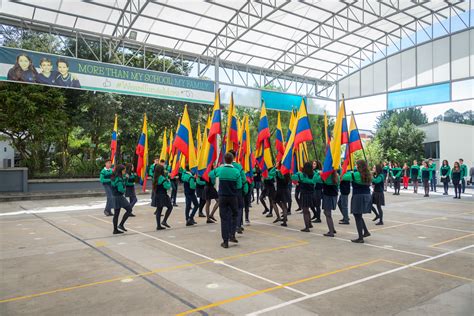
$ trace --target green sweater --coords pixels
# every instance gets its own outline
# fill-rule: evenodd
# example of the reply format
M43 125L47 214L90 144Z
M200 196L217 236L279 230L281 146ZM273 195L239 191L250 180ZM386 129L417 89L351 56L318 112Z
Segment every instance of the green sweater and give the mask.
M440 177L443 177L443 171L446 171L446 175L445 173L444 177L450 176L451 170L450 166L448 165L446 166L441 166L440 171L439 169L440 175Z
M390 174L392 177L396 179L400 179L400 178L402 174L402 169L398 167L396 167L391 169Z
M100 182L103 184L111 184L111 178L110 180L112 173L113 175L113 170L111 169L106 169L105 167L101 170L100 175Z
M196 180L194 176L191 172L184 171L182 174L181 180L186 183L189 183L189 188L192 190L196 189Z
M134 172L132 172L128 177L126 182L126 186L132 187L134 186L136 181L138 177L136 173Z
M171 184L168 178L161 175L160 175L157 181L158 186L159 185L163 185L163 186L165 190L169 190L171 188Z
M119 193L123 194L125 191L125 182L123 178L121 177L116 177L112 183L112 187L116 189Z
M461 176L461 180L468 175L468 172L467 165L463 164L461 165L460 166Z
M294 174L291 177L292 180L297 181L301 183L312 184L316 184L317 180L318 177L319 179L319 175L318 173L314 173L313 178L311 179L305 174L302 172L298 172Z
M412 165L410 168L410 178L413 178L414 176L414 170L417 170L418 171L418 175L417 178L421 178L420 166L418 165Z
M384 182L384 177L382 173L372 178L372 183L375 184L381 183Z

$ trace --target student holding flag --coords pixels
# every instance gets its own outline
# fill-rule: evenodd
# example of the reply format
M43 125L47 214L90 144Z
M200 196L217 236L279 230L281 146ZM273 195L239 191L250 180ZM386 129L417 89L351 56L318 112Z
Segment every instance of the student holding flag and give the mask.
M339 187L340 193L337 205L338 205L340 211L343 217L343 219L339 221L339 224L348 225L350 224L349 215L349 196L351 189L351 179L352 181L351 175L349 172L345 172L341 178L340 185Z
M191 226L197 224L194 220L194 217L197 211L199 206L198 201L196 195L196 180L195 175L192 174L188 165L187 164L185 170L182 170L181 176L184 186L185 201L186 205L185 206L185 210L186 226ZM192 212L191 209L191 204L192 206Z
M168 196L167 191L171 188L171 184L168 178L165 174L165 170L164 166L160 165L155 166L152 189L155 193L154 198L151 205L156 208L155 214L157 227L156 230L161 230L171 227L166 223L172 211L173 207L171 203L170 197ZM167 209L163 221L161 219L162 211L165 206Z
M146 189L147 174L148 154L148 146L147 117L145 113L144 115L142 133L141 133L137 147L135 152L138 156L137 169L136 167L138 178L139 176L139 181L142 186L143 193Z
M114 226L113 234L120 234L128 230L123 226L132 212L132 208L129 202L124 196L126 190L125 185L125 180L124 178L126 170L124 165L117 165L111 177L112 189L113 194L112 205L111 205L114 210L113 221L113 228ZM121 208L125 208L126 212L122 218L122 219L119 225L118 222L119 217Z
M327 237L333 237L336 232L333 221L332 216L332 211L336 209L338 193L339 177L336 171L333 171L332 175L327 178L323 183L322 198L322 209L323 209L329 231L323 235Z
M135 191L135 182L137 181L138 177L136 173L135 171L134 173L134 167L132 163L127 163L126 166L126 184L125 182L126 188L125 197L128 197L132 210L137 201L137 199ZM135 217L135 216L132 212L129 216L131 217Z
M309 209L314 207L314 202L315 184L319 174L314 172L311 162L305 162L305 163L301 172L298 172L292 175L291 180L297 181L301 191L300 204L302 208L305 228L301 229L302 232L310 232L310 228L314 228L311 222L311 217Z
M365 160L357 160L356 165L357 171L351 172L352 176L352 184L353 192L351 200L351 212L354 216L358 234L358 238L350 241L357 243L364 243L364 237L368 237L371 236L363 219L363 214L371 212L371 206L372 198L370 192L370 186L372 182L372 177Z
M277 205L281 208L282 212L282 222L281 226L287 227L288 204L291 199L291 193L289 190L288 183L291 183L290 173L283 174L278 168L281 166L281 162L277 162L276 168L272 169L275 173L276 182L277 186L275 198L275 205ZM278 208L274 208L277 215L277 221L280 217L279 216Z
M241 164L236 161L235 160L235 152L232 148L232 150L228 151L234 157L234 161L232 161L232 164L236 170L238 170L241 177L242 188L236 190L241 194L237 195L238 208L237 209L238 213L236 223L236 231L237 233L242 234L244 229L243 229L242 225L243 215L243 210L245 205L244 198L245 193L244 190L244 186L246 182L246 177Z
M382 208L385 204L384 192L385 182L385 177L383 173L383 168L381 164L377 164L374 168L374 175L372 179L373 190L372 197L372 204L376 206L376 208L372 205L371 210L375 215L374 221L380 220L375 225L383 225L383 212Z
M321 223L321 207L322 199L323 181L320 175L322 168L322 163L318 160L312 162L312 166L314 174L318 175L317 176L315 180L314 201L314 206L311 208L313 213L313 217L310 219L315 223Z

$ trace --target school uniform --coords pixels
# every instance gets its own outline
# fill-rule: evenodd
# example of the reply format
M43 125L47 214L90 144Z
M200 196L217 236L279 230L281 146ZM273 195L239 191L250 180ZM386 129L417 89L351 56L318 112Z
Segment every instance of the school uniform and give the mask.
M335 231L332 216L332 210L335 210L337 206L338 188L338 181L339 176L336 174L337 177L335 181L330 175L323 183L323 188L322 192L323 194L322 202L322 206L326 220L329 231L325 236L334 236Z
M153 189L155 193L151 206L156 207L156 211L155 213L157 226L157 230L161 230L165 228L163 226L170 228L167 221L172 211L173 207L171 203L171 200L167 192L171 188L171 184L168 178L162 175L160 175ZM167 209L165 215L161 223L161 219L162 211L165 206Z
M402 169L402 174L403 184L404 190L408 189L409 182L410 176L410 168L407 167Z
M175 177L170 179L171 187L171 201L173 206L177 206L176 202L177 196L178 187L179 181L179 176L175 176ZM171 173L171 166L168 166L167 168L167 172L168 174Z
M112 203L113 194L112 196L111 177L114 171L111 169L106 169L105 167L101 170L100 175L100 181L102 184L104 188L106 195L107 201L106 199L106 204L104 209L104 213L107 217L112 215L111 211L112 207L111 203Z
M352 240L353 242L364 243L363 238L370 236L366 225L363 218L363 214L370 213L371 211L371 205L372 197L370 193L370 183L363 183L360 173L356 171L357 172L352 172L352 189L351 208L351 212L354 216L356 224L358 235L358 239ZM381 178L381 183L382 195L383 193L384 178Z
M392 168L390 172L390 176L392 177L394 184L394 191L395 189L394 195L399 195L400 193L400 182L402 174L402 169L398 167L394 167L396 168Z
M253 182L248 182L248 179L246 182L246 186L244 186L244 204L245 220L248 224L249 220L249 214L251 203L252 194L253 190L253 186L254 186Z
M348 208L349 206L348 197L350 193L351 189L351 174L347 171L343 176L340 183L339 188L340 193L339 198L337 204L341 213L343 217L343 219L338 223L343 224L349 224L349 212Z
M199 200L199 204L198 211L199 217L205 217L205 216L202 211L205 205L206 200L203 198L203 194L206 183L201 177L197 177L196 180L196 195Z
M323 193L323 181L321 177L320 176L320 171L316 169L316 170L313 171L318 175L315 180L315 189L313 197L314 201L314 205L311 209L313 213L312 220L317 223L321 222L321 208Z
M440 169L440 177L441 181L443 184L444 191L443 195L448 195L449 184L450 180L450 173L451 169L449 165L442 165Z
M16 78L15 72L13 68L12 68L8 71L7 76L7 80L17 81L28 82L32 83L36 82L36 79L37 73L36 73L31 70L21 71L21 75L20 78Z
M462 176L462 171L460 170L455 170L453 167L451 170L451 177L455 192L455 198L461 199L462 186L461 182Z
M52 71L49 76L50 77L46 77L43 73L39 73L36 77L36 82L40 84L51 85L55 85L56 81L56 78L58 74L57 71Z
M276 192L274 184L274 175L276 175L270 171L274 169L271 169L268 173L267 177L263 177L263 189L260 196L260 201L264 207L265 212L262 214L269 213L267 216L268 217L274 216L272 215L273 209L273 205L276 194ZM268 197L270 205L270 208L268 208L265 202L265 197Z
M421 177L425 193L424 197L428 197L429 195L431 176L432 172L431 168L429 168L423 167L421 170Z
M128 197L131 207L133 208L137 201L137 199L135 189L135 183L138 177L136 173L132 172L126 179L126 188L125 197Z
M181 174L181 178L183 182L184 186L185 201L186 203L185 209L186 225L190 226L195 224L194 217L198 209L198 203L195 191L196 187L196 181L194 176L191 172L183 170ZM191 212L191 204L194 206Z
M461 179L462 193L465 193L465 186L466 184L465 177L469 176L468 175L467 165L463 164L460 165L461 175L460 173Z
M202 197L203 197L205 201L211 200L218 199L218 193L215 187L215 179L209 179L209 181L207 181L203 191Z
M390 167L389 165L385 165L382 170L384 178L385 186L384 190L387 191L387 186L389 182L391 188L391 182L389 177L390 173Z
M124 225L126 221L132 212L132 208L128 200L124 196L125 190L126 192L125 185L125 180L121 176L117 176L112 182L111 187L112 185L112 192L113 196L112 200L111 205L114 210L113 221L114 230L114 234L118 233L118 228L125 231ZM122 220L118 226L119 215L122 208L126 210L126 212L122 218Z
M436 167L436 163L433 162L430 166L429 164L429 166L431 170L431 176L430 185L431 191L437 192L436 191L437 182Z
M55 85L65 87L71 87L80 88L81 86L79 80L75 79L73 79L71 74L69 72L66 77L64 77L59 73L58 73L55 79Z
M302 172L297 172L290 177L294 181L298 181L298 186L300 189L300 206L303 211L303 216L305 225L305 229L303 231L309 232L309 229L313 227L311 223L311 216L309 212L309 209L314 207L315 199L314 200L316 177L319 177L319 173L318 175L315 174L311 177Z
M253 172L254 176L253 177L254 189L256 190L257 194L257 200L256 198L257 204L259 204L260 192L262 188L262 173L260 169L257 171L254 167ZM256 199L253 196L253 191L252 193L252 201Z
M381 207L385 205L384 192L384 178L382 174L380 174L373 177L372 182L373 187L374 187L372 195L372 204L371 209L373 213L377 216L373 219L375 220L380 219L379 223L381 223L378 225L383 225L383 211ZM375 204L376 208L373 206Z
M289 182L287 178L282 174L280 170L276 170L276 187L275 203L278 203L282 209L283 215L283 223L287 223L288 208L288 204L291 200L291 194L288 185Z
M149 167L148 172L148 176L150 176L152 182L153 182L154 176L155 163L154 163ZM153 202L155 199L155 193L153 189L151 192L151 201Z
M228 241L236 242L235 233L236 224L238 213L238 197L241 193L242 185L242 180L240 171L231 164L224 164L208 173L211 179L219 178L219 189L218 193L219 197L219 210L221 221L221 233L223 241L221 246L228 249Z
M410 178L414 186L414 193L417 193L418 187L418 179L420 176L420 166L418 165L412 165L410 168Z

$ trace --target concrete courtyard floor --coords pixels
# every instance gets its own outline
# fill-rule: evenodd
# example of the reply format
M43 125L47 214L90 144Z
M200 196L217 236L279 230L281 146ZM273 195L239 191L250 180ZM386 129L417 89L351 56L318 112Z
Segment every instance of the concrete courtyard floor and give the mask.
M181 198L169 221L172 229L157 231L153 210L142 196L134 211L137 216L127 221L128 234L112 235L111 217L103 216L103 199L92 198L10 202L0 203L0 267L1 273L0 315L127 315L261 315L472 315L474 308L473 288L474 270L474 200L471 194L455 201L452 196L432 195L429 199L403 190L399 197L386 193L385 226L375 226L370 214L364 218L372 234L363 245L349 242L357 235L354 221L349 225L336 225L337 238L322 237L327 230L325 222L314 225L311 233L302 233L303 219L300 213L289 216L288 228L272 223L273 219L262 216L262 206L254 204L251 210L251 223L238 238L240 242L227 249L220 248L220 224L206 224L204 219L197 217L198 226L184 227L184 204ZM336 224L341 217L338 210L333 213Z

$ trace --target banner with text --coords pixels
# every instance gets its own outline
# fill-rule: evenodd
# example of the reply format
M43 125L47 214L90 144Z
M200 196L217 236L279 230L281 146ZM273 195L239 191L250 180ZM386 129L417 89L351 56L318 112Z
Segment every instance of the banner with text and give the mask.
M5 47L0 47L0 80L49 85L59 87L89 90L150 97L188 102L214 104L214 81L204 80L166 73L93 61Z

